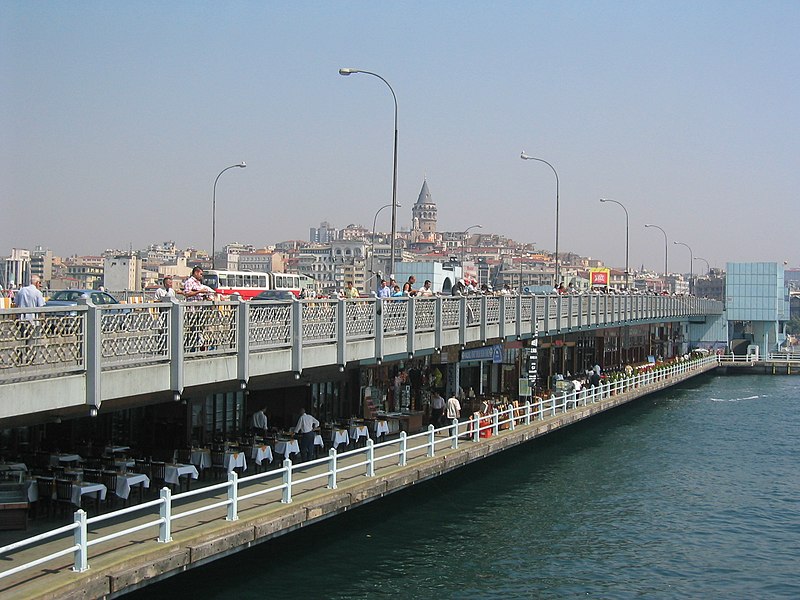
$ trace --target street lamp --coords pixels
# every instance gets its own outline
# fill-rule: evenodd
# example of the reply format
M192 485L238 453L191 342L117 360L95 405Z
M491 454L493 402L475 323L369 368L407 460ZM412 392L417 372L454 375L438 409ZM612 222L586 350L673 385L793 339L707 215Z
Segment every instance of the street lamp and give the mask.
M391 237L390 246L390 264L391 274L394 274L395 258L396 228L396 210L398 206L396 201L397 187L397 158L398 136L398 109L396 96L392 87L386 79L376 73L352 68L341 68L338 73L343 76L348 76L352 74L360 73L373 76L384 82L391 92L394 102L394 136L393 159L392 201Z
M465 229L463 233L464 237L464 242L463 240L461 251L461 261L462 279L465 275L464 270L465 250L467 237L467 233L472 229L479 228L483 227L480 225L474 225Z
M370 279L371 283L370 288L372 287L372 277L374 274L374 250L376 231L376 225L378 214L384 209L392 206L392 204L387 204L382 206L376 211L373 222L373 226L371 242L370 259ZM398 205L399 208L402 205Z
M629 292L629 217L627 209L621 202L611 199L606 199L600 198L601 203L609 202L617 204L622 207L625 213L626 227L625 259L625 284L626 292Z
M651 227L659 229L663 233L664 237L665 245L665 262L664 273L665 279L668 275L668 246L667 235L663 228L657 225L651 224L645 224L646 229Z
M689 290L690 295L693 290L693 259L694 261L693 253L691 248L688 244L674 240L673 244L685 246L690 252L690 269Z
M550 163L543 159L530 156L523 151L522 150L520 158L524 160L534 160L545 164L550 167L554 174L556 179L556 201L555 224L555 278L554 287L557 287L559 283L560 272L559 267L559 210L559 178L556 169Z
M246 168L246 164L243 160L241 163L229 166L225 168L219 173L215 179L213 187L212 214L212 269L215 269L215 252L216 218L215 219L216 211L216 189L217 183L221 175L228 170L234 168Z
M699 257L694 257L693 261L694 260L699 260L703 261L706 265L707 269L707 275L711 274L710 273L710 267L709 263L706 259Z

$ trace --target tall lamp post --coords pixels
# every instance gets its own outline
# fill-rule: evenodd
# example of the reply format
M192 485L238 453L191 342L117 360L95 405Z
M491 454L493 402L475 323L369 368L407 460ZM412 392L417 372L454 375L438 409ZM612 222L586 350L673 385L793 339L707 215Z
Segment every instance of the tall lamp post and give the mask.
M391 204L387 204L382 206L376 211L373 222L373 226L371 242L370 259L370 282L371 280L370 288L371 290L373 283L374 285L373 277L375 273L374 268L374 251L376 231L376 226L377 218L380 213L383 209L394 206Z
M480 225L474 225L465 229L463 233L464 237L464 241L462 245L461 254L461 259L462 279L465 275L464 270L465 250L467 237L467 233L472 229L479 228L483 227Z
M534 160L545 164L550 167L554 174L556 179L556 201L555 224L555 278L554 287L558 287L559 283L560 272L559 265L559 178L556 169L550 163L543 159L530 156L523 151L522 150L520 158L524 160Z
M338 73L343 76L360 73L373 76L383 81L389 89L392 95L394 103L394 136L393 159L392 200L391 238L390 245L390 266L391 274L394 274L395 258L396 230L396 210L398 206L396 201L397 187L397 158L398 136L398 108L396 96L392 87L386 79L376 73L352 68L341 68Z
M609 202L617 204L622 207L625 213L626 228L625 247L625 282L626 292L629 292L629 217L627 209L621 202L611 199L606 199L600 198L601 203Z
M710 274L710 266L708 261L704 258L698 257L694 257L693 261L694 260L700 260L704 262L706 266L707 270L707 275Z
M663 228L657 225L651 224L645 224L645 228L656 228L660 230L664 236L665 250L665 260L664 273L665 279L668 275L668 244L667 235Z
M689 293L692 294L693 290L693 263L694 259L693 254L691 247L687 244L679 241L674 241L673 244L676 245L680 245L685 246L689 250L690 254L690 270L689 289Z
M216 226L216 187L219 179L222 174L230 169L237 168L246 168L246 164L243 160L241 163L229 166L225 168L219 173L215 179L213 187L212 212L212 269L215 269L215 248Z

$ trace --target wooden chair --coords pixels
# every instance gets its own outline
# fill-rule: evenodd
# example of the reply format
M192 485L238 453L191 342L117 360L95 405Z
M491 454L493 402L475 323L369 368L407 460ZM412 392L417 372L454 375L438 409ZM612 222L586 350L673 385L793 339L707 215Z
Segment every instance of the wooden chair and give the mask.
M54 479L43 477L37 477L36 481L38 497L37 506L37 515L41 515L42 511L46 509L46 514L49 519L52 515L55 488Z
M150 474L151 485L150 489L155 491L157 494L160 493L160 489L166 485L165 477L166 463L159 461L153 461L151 464L151 476Z
M101 470L97 469L83 469L83 477L84 481L96 483L103 483L103 479Z
M73 481L69 479L55 479L55 489L56 493L55 498L55 503L61 517L64 518L73 507L72 498Z
M112 470L104 470L101 474L101 482L107 487L105 503L107 507L113 507L114 501L116 497L117 481L117 472Z
M211 468L213 473L215 477L223 477L226 471L224 463L224 459L225 455L224 451L220 451L212 450L211 455Z

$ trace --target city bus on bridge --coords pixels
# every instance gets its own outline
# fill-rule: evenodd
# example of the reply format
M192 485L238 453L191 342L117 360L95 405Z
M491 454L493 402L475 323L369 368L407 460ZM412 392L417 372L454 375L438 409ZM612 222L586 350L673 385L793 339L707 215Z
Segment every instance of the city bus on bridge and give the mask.
M289 291L297 297L300 293L300 278L299 274L266 272L244 271L208 270L204 274L202 283L215 290L218 295L225 296L237 294L244 300L250 300L265 290L280 290Z

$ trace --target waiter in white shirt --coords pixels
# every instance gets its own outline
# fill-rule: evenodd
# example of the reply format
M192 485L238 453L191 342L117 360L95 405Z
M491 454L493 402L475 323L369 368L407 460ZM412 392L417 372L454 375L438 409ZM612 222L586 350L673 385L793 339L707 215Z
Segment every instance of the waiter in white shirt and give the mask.
M267 418L265 413L266 407L260 409L253 414L252 421L252 428L255 433L263 437L266 435L268 424Z
M305 409L301 408L300 412L300 416L294 431L301 434L300 447L301 461L304 462L313 458L314 443L315 435L315 430L320 424L318 420L312 416L306 413Z

